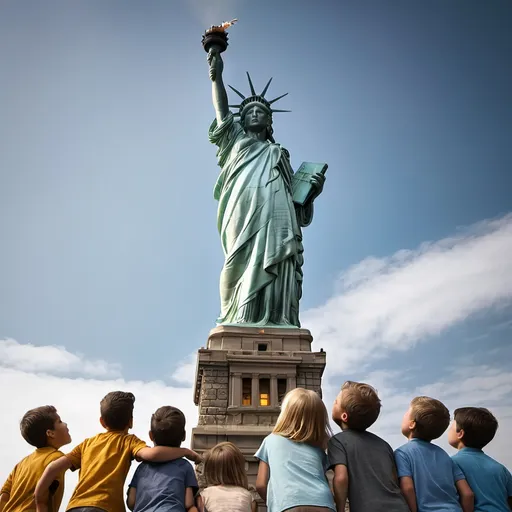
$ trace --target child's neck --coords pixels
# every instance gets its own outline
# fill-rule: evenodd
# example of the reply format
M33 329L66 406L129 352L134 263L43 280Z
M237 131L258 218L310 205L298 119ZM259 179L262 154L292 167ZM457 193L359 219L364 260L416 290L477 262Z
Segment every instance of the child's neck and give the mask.
M128 434L130 427L126 427L126 428L121 430L117 429L114 429L106 428L107 433L108 432L117 432L119 433Z
M409 436L406 436L409 442L410 441L414 439L417 439L422 441L430 443L431 442L430 440L426 440L419 437L414 434L415 433L411 431L408 435Z

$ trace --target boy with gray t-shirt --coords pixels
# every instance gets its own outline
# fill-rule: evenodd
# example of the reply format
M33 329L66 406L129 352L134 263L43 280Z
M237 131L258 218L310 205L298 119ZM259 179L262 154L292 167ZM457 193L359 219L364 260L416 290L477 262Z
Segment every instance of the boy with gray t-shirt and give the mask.
M350 506L350 512L374 512L384 510L388 512L409 512L409 509L400 491L392 448L383 439L365 430L375 422L379 415L381 405L376 390L368 384L346 381L333 405L332 418L341 428L342 432L332 437L328 445L328 455L330 468L334 470L333 489L338 512L344 512L347 498Z

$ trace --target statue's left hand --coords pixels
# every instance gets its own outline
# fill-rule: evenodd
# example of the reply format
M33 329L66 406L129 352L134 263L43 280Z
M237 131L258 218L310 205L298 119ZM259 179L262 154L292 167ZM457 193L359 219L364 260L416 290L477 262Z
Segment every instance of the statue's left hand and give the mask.
M326 178L324 174L320 173L316 173L311 176L310 181L311 184L313 188L312 196L311 197L311 201L312 201L322 193L324 185Z

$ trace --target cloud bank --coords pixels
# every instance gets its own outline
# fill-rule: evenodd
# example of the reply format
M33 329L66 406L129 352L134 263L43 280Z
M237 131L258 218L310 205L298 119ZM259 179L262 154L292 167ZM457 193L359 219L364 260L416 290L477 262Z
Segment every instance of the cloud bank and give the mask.
M497 219L484 221L474 225L449 238L423 244L415 250L401 250L387 258L368 258L350 268L341 275L338 292L322 306L305 312L302 316L302 324L313 332L317 346L328 350L329 373L340 373L351 368L356 364L381 358L393 351L404 351L488 308L510 305L512 297L512 213Z

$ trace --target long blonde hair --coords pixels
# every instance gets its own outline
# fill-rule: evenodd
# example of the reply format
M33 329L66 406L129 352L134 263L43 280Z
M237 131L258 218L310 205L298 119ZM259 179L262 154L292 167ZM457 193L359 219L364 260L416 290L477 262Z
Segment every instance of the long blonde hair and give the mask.
M301 388L296 388L287 393L283 401L281 411L272 433L288 438L293 441L305 443L323 448L326 448L327 442L331 435L327 410L319 395L314 391Z
M245 459L242 453L237 446L230 442L221 442L204 454L203 458L204 464L203 469L203 473L206 480L207 486L225 485L229 485L241 487L248 489L248 480L245 468Z

